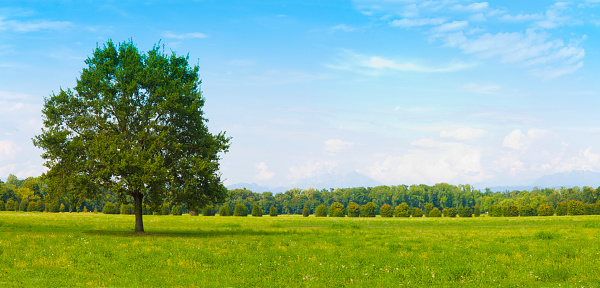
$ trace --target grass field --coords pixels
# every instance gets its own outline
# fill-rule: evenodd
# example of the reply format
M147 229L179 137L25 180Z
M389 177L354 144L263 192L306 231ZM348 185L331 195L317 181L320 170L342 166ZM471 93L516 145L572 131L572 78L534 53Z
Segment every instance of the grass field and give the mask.
M84 213L34 213L0 212L0 287L69 287L76 286L99 287L402 287L410 286L535 287L600 287L600 216L495 218L387 218L322 218L294 216L262 217L143 216L147 234L133 234L134 216Z

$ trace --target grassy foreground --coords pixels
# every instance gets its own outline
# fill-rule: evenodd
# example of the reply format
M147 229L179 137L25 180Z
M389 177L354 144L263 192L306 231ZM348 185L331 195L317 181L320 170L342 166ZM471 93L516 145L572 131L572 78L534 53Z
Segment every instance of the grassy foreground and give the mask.
M600 216L495 218L390 218L322 218L293 216L263 217L144 216L145 235L132 234L135 218L131 215L109 215L86 213L68 214L0 212L0 287L70 287L74 286L105 287L328 287L338 286L361 287L452 286L596 287L600 286Z

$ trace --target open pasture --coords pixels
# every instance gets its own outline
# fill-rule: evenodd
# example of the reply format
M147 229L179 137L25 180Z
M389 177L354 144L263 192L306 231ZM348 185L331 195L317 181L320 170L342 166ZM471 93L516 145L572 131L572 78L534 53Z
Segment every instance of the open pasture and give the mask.
M144 216L146 234L133 234L134 215L110 215L87 213L34 213L0 212L0 286L5 287L167 287L327 287L338 286L353 287L460 286L485 287L489 286L514 287L600 287L600 216L557 217L473 218L322 218L294 216L262 217Z

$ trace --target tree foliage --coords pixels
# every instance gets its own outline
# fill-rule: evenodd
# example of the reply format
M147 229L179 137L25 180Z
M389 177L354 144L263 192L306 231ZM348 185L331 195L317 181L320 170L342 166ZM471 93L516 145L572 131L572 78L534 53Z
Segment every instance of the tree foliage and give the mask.
M96 47L93 56L84 61L86 65L73 89L62 90L46 99L42 112L45 129L34 140L35 145L44 150L43 156L49 169L44 176L52 198L67 197L79 206L85 199L96 199L108 191L112 191L120 202L127 202L132 198L135 205L136 222L135 231L143 232L142 215L144 202L156 210L166 198L176 203L185 204L188 209L196 211L211 203L222 203L226 198L226 192L219 175L219 153L229 149L229 140L224 133L213 135L208 131L202 109L205 101L199 89L198 66L190 67L186 57L164 54L158 45L145 54L139 52L132 42L126 42L116 45L110 40L102 47Z
M345 217L345 212L344 205L340 203L336 202L329 207L329 217Z
M276 207L272 206L271 205L269 212L270 210L269 214L271 217L275 217L278 216L278 212Z
M234 211L233 216L237 216L246 217L248 214L248 209L245 205L241 204L237 204L234 209Z
M231 216L231 210L229 206L230 205L221 205L223 206L219 207L219 216Z
M303 208L302 215L304 217L308 217L310 214L310 208L309 210L308 206L306 206Z
M375 207L374 206L372 202L369 202L360 207L360 216L363 217L375 217L376 213Z
M348 217L359 217L361 212L360 206L358 204L354 202L350 202L347 206L347 211Z
M393 215L393 210L391 206L392 205L387 204L383 204L380 208L380 213L381 217L392 217Z
M410 209L407 203L402 203L395 207L394 211L395 217L409 217L410 215Z
M320 204L315 210L315 217L326 217L327 215L327 209L324 205Z
M429 216L427 217L442 217L442 214L440 210L436 207L435 207L429 212Z
M254 204L252 207L251 215L254 217L261 217L263 216L263 212L261 208L258 204Z

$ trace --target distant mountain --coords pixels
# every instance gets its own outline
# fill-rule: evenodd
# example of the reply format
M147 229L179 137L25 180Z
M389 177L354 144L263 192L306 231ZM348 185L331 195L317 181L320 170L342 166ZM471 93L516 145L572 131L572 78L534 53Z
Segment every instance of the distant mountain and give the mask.
M534 188L558 188L562 187L569 188L576 186L581 187L585 186L594 187L600 187L600 173L589 171L570 171L543 176L534 181L531 185L523 186L503 186L489 187L492 192L516 191L515 190L521 191L525 190L530 191Z
M571 187L576 186L581 187L585 186L596 187L600 186L600 173L589 171L573 171L569 172L558 173L541 177L534 182L533 185L539 187L557 188L562 187Z
M304 189L313 188L319 190L323 189L338 188L367 187L373 187L382 185L381 183L363 174L354 171L345 175L335 174L327 174L316 177L305 179L295 184L286 186L274 187L268 187L259 185L255 183L240 183L227 186L228 189L240 189L245 188L254 192L261 193L267 191L277 193L281 193L294 188L299 188Z

